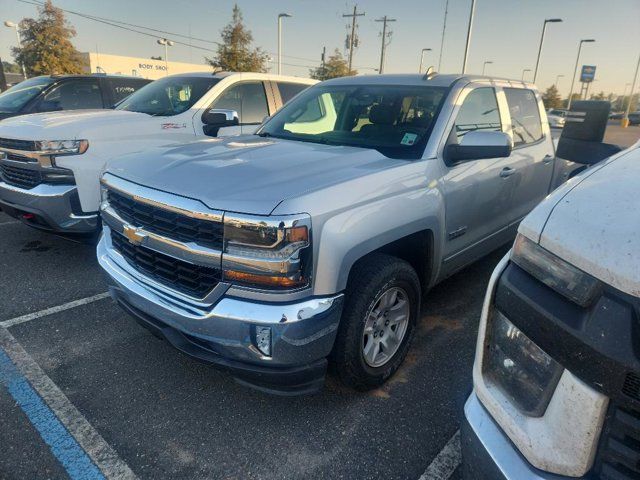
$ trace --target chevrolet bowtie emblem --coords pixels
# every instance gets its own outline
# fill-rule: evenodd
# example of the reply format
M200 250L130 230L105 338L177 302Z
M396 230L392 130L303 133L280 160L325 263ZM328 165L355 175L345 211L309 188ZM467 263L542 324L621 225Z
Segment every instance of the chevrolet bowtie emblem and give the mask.
M129 241L131 243L135 245L140 245L145 237L145 235L139 232L137 228L126 224L123 228L123 234Z

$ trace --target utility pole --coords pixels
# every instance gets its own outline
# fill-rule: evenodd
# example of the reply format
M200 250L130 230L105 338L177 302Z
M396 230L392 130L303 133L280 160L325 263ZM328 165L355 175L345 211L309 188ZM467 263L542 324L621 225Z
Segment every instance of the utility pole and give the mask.
M442 71L441 70L441 66L442 58L443 54L444 42L446 27L447 18L448 12L448 8L449 0L446 0L445 6L445 10L443 26L442 33L441 44L439 56L438 67L438 72Z
M471 4L469 20L468 27L464 57L463 61L462 74L466 74L467 65L470 46L471 40L472 27L473 23L475 8L475 0L471 0Z
M396 21L396 19L390 19L386 15L382 18L374 20L377 22L383 22L382 40L381 49L381 57L380 62L379 73L382 74L384 69L385 55L387 43L386 40L388 34L390 38L392 33L391 31L387 34L387 23Z
M352 70L353 55L355 42L356 19L360 16L365 16L365 12L357 13L357 3L353 10L353 14L343 14L342 16L345 18L352 18L351 33L349 40L349 51L348 68L350 74Z
M323 48L321 56L321 69L323 80L326 75L326 46L323 46Z
M625 113L623 121L624 128L628 126L628 118L631 111L631 107L633 102L633 97L638 75L640 68L640 55L638 61L631 86L630 97Z

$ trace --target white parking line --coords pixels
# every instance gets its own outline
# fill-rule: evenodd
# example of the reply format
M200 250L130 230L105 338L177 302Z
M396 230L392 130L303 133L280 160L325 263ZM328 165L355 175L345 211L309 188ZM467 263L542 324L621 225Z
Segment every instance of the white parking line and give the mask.
M64 394L42 370L17 341L5 328L0 327L0 351L4 351L11 361L55 415L60 422L73 437L106 479L128 480L137 478L128 466L74 406ZM83 478L90 477L79 475ZM65 468L69 469L66 464Z
M0 322L0 327L8 328L20 324L42 317L60 312L97 301L109 297L109 292L105 292L96 295L64 304L28 314L24 315Z
M18 220L13 220L15 221L9 221L0 223L0 226L7 225L13 225L21 223L23 223Z
M419 480L447 480L461 463L460 431L458 429L455 433L434 459Z

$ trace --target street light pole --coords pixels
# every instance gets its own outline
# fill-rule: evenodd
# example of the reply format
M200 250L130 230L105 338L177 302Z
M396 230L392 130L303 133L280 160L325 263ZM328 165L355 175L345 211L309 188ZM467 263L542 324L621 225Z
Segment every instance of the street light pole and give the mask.
M536 82L543 45L544 40L545 36L547 23L559 23L563 21L562 19L558 18L554 18L550 19L545 19L543 26L539 47L534 73L533 82L534 83Z
M531 72L531 69L523 69L521 79L521 81L524 81L525 73L527 72Z
M482 75L485 75L486 65L491 64L493 64L493 61L485 61L483 64Z
M164 55L165 63L165 75L168 75L168 47L174 45L174 42L165 38L161 39L157 39L157 43L164 46L165 52L165 57Z
M473 20L474 16L475 6L475 0L471 0L471 4L469 20L468 27L466 43L463 61L462 72L463 76L466 73L471 37Z
M556 79L555 84L556 88L558 87L559 79L565 76L561 74L560 74L556 76Z
M638 75L638 71L640 70L640 57L639 55L638 61L635 72L631 87L630 96L630 97L626 110L624 118L624 122L625 126L628 125L628 117L631 110L631 106L633 102L632 102Z
M424 58L424 54L428 51L432 51L432 49L430 48L423 48L421 51L420 63L419 68L419 72L417 73L422 73L423 62Z
M282 70L282 18L289 18L293 16L286 13L280 13L278 16L278 57L277 74L280 75Z
M582 39L579 43L579 47L577 55L570 89L567 107L569 111L571 107L573 90L575 82L575 79L577 72L582 45L584 43L592 43L596 41L593 39Z
M16 22L6 21L5 20L4 25L9 28L14 28L16 32L17 41L18 43L18 47L22 47L21 37L20 34L19 30L19 26ZM21 63L21 67L23 75L23 77L26 81L27 78L26 71L24 64L25 63Z

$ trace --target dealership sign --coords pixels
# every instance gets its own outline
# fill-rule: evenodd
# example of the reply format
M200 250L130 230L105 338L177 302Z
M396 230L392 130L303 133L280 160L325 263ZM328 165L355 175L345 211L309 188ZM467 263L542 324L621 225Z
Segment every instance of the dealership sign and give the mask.
M590 83L594 81L596 69L596 66L584 65L582 67L580 81L584 83Z

